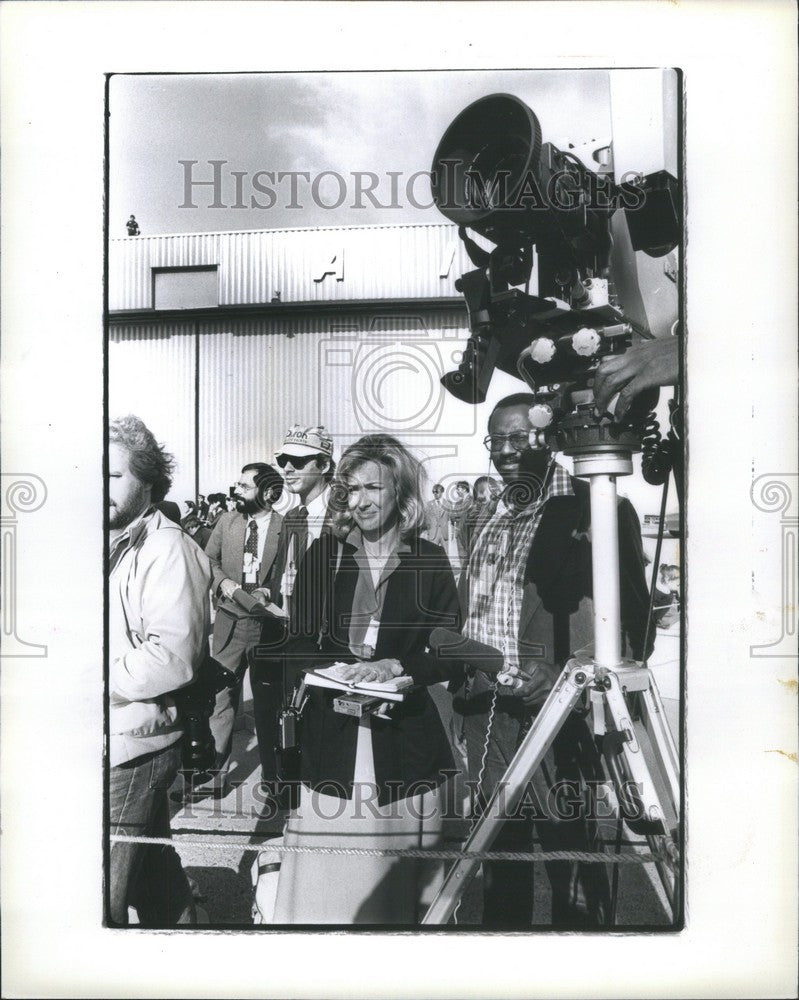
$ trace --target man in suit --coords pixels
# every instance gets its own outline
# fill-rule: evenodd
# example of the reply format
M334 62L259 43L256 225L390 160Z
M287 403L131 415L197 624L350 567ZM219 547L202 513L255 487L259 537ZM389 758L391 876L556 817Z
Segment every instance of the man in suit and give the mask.
M463 634L502 650L506 666L520 669L518 688L499 687L493 704L495 682L480 670L475 671L455 705L464 715L471 779L482 776L481 793L487 799L503 776L533 718L570 655L592 640L590 510L587 485L569 476L547 449L531 449L529 410L535 399L521 392L500 401L489 418L486 446L506 488L495 506L486 504L474 527L468 570L462 577L462 600L468 611ZM584 807L585 780L599 775L595 749L584 719L572 713L529 786L527 801L533 800L538 835L544 850L596 850L596 826ZM552 923L560 928L602 926L607 920L609 894L604 865L557 862L546 865L552 888ZM648 606L639 522L628 500L618 504L622 631L634 658L642 658ZM533 865L513 862L491 862L484 867L484 927L521 930L531 925L533 913ZM533 821L528 811L506 820L494 845L494 850L530 851ZM559 782L578 798L558 810L556 790Z
M425 524L424 535L432 542L447 550L449 523L449 514L443 503L444 487L438 482L432 489L433 499L425 505Z
M247 594L266 606L269 592L262 589L273 568L283 519L271 509L282 493L283 483L278 471L266 463L252 463L244 466L235 487L237 510L221 514L204 549L211 562L213 576L212 592L217 602L213 636L213 657L237 676L238 684L219 693L210 723L217 750L217 788L223 787L229 765L234 719L241 695L241 688L248 661L247 652L260 641L263 618L246 610ZM271 759L274 772L274 748L280 702L259 685L253 685L253 706L261 754Z
M468 553L466 521L474 505L471 495L471 490L468 481L462 480L455 483L454 490L454 497L449 509L450 531L450 538L454 539L455 545L451 557L457 552L457 569L462 568L465 564Z

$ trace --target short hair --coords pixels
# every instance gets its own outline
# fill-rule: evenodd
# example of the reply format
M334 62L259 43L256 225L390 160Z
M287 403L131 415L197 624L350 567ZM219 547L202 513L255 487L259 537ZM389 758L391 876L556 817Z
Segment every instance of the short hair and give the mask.
M432 488L432 492L435 493L438 491L444 492L444 486L440 483L436 483Z
M315 460L317 467L321 469L326 462L328 463L328 468L324 474L323 477L324 482L329 485L333 482L336 474L336 464L332 457L321 454L315 455Z
M526 405L528 408L533 406L536 401L535 397L530 393L524 392L518 392L505 397L496 403L488 419L489 424L497 410L510 408L516 406Z
M217 503L224 504L228 497L226 493L218 492L207 494L207 500L209 504Z
M386 434L365 435L346 449L339 461L336 484L334 488L334 517L340 530L351 527L353 521L347 506L343 478L368 461L389 469L395 487L399 517L399 528L401 540L407 541L418 535L425 525L425 512L421 492L424 475L421 464L396 437Z
M156 504L163 500L171 486L175 463L174 459L157 440L141 419L132 414L113 420L109 427L109 444L114 443L125 449L128 453L130 470L139 481L151 487L151 501Z
M455 487L459 488L468 492L470 489L468 481L464 480L456 481Z
M479 492L481 486L486 486L490 488L492 478L486 475L482 475L474 481L472 489L473 498L476 500Z
M262 500L266 498L266 494L271 490L276 491L271 502L276 502L282 494L284 485L283 479L277 471L270 464L260 462L246 464L242 469L242 473L250 471L254 472L254 483Z

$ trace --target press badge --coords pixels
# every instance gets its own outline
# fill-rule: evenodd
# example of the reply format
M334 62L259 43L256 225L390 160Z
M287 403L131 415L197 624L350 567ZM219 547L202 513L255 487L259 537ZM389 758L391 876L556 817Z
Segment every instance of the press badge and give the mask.
M249 552L244 553L243 568L243 583L258 583L257 574L259 563L255 555Z
M371 647L372 650L376 649L377 644L377 640L380 624L379 620L372 618L368 626L362 642L362 645Z

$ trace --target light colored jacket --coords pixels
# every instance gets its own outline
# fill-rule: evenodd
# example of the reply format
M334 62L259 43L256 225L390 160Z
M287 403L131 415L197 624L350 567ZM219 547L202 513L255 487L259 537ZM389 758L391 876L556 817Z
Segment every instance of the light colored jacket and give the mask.
M193 681L206 649L209 619L210 562L205 554L189 536L157 510L150 509L112 543L109 582L109 712L110 762L113 766L169 746L180 738L183 731L171 693Z
M422 535L435 544L439 545L446 550L448 545L449 529L449 511L434 499L425 504L425 526Z

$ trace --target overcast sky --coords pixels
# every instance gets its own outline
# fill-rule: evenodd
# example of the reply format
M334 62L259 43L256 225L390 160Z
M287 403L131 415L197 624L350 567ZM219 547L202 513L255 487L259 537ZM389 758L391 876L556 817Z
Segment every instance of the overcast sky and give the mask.
M406 183L416 171L428 171L437 145L447 126L467 104L490 93L508 92L524 100L538 114L544 141L579 143L610 134L609 81L606 71L325 73L240 75L115 76L110 85L110 236L125 236L124 220L135 213L143 234L443 221L436 208L415 208L406 195ZM298 177L297 208L291 209L290 178L271 185L264 176L259 181L275 190L275 204L269 208L251 208L252 195L263 205L270 200L253 187L252 177L259 171L308 171L312 177L331 170L344 177L346 197L337 209L315 205L309 182ZM374 207L364 195L358 209L352 173L369 171L379 176L375 197L382 207L397 201L399 208ZM185 207L185 179L212 180L211 160L220 160L221 207L212 208L213 188L193 187L190 200L196 207ZM338 180L329 176L318 182L317 199L330 206L342 198ZM420 176L411 190L418 204L429 204L429 182ZM397 198L391 198L389 171L399 172ZM233 171L241 173L241 208L232 208L238 199ZM192 168L180 165L189 159L198 161Z

